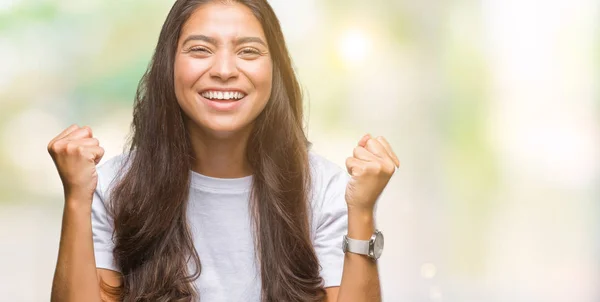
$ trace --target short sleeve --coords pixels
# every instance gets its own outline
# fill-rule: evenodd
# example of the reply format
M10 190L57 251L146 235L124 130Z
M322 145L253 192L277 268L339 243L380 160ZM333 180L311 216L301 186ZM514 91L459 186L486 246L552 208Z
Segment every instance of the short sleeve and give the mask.
M105 194L103 192L101 171L98 168L98 184L93 196L91 217L92 225L92 230L96 267L120 272L120 271L114 261L113 252L114 247L113 236L113 227L112 220L109 216L104 198Z
M332 176L325 189L323 196L324 199L318 216L319 220L316 230L314 242L314 246L321 268L320 274L324 281L324 287L340 286L343 271L344 257L342 250L342 246L343 236L347 234L348 220L348 214L347 205L345 199L345 191L350 176L345 171L341 169Z

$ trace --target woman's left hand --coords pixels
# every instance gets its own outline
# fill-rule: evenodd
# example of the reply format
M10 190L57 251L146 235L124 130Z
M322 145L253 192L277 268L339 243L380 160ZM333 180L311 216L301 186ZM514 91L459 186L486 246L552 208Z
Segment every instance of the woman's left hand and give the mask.
M374 210L375 203L393 174L400 165L399 161L388 142L382 137L372 138L368 133L359 141L358 146L354 148L353 157L347 158L346 165L348 172L351 176L346 189L345 197L349 210L354 210L370 212Z

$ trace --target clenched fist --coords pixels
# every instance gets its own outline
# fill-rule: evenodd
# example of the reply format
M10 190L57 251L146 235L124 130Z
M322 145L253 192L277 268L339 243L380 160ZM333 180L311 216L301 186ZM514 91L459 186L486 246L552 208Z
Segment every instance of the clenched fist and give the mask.
M76 125L72 125L63 131L48 143L48 150L56 166L63 185L66 200L87 201L91 201L98 179L96 167L104 154L104 149L99 146L99 141L93 137L92 131L88 126L80 127Z
M346 201L349 209L371 212L373 211L377 199L400 164L400 162L387 141L382 137L373 138L369 135L365 135L354 149L352 157L348 157L346 161L346 166L351 178L348 183L345 195Z

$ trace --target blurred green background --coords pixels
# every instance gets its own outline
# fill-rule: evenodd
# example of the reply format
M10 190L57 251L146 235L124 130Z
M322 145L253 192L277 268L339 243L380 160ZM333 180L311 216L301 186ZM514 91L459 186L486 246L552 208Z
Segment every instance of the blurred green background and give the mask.
M270 0L279 17L305 96L309 136L317 152L342 166L363 133L386 136L401 159L402 167L390 182L378 204L377 225L386 235L386 249L379 263L384 301L600 301L600 2L591 0L519 1L514 0L456 1L362 0ZM48 301L58 246L62 209L62 186L46 148L49 141L69 124L90 125L106 151L105 160L120 153L128 133L135 90L153 52L160 28L173 1L57 0L0 0L0 269L0 293L2 301Z

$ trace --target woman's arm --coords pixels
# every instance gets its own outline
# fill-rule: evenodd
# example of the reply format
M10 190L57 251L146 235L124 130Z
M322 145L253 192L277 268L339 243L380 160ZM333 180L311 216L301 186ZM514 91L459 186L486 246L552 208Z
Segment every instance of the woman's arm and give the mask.
M101 287L98 280L113 286L120 284L119 278L115 276L116 272L109 272L97 270L95 260L91 217L93 196L98 180L96 166L104 154L104 150L100 147L97 139L93 138L91 128L72 125L54 138L48 145L48 150L56 166L64 188L65 196L61 234L58 257L51 293L51 301L55 302L70 301L101 301Z
M343 272L339 295L337 301L381 301L380 283L379 280L377 263L367 256L353 253L347 252L345 256ZM374 232L375 228L374 225L373 212L367 212L353 211L349 208L348 217L348 237L360 240L369 240Z
M353 157L349 157L346 162L347 169L351 177L347 185L345 197L348 208L348 238L360 240L369 240L374 232L374 208L377 200L393 174L400 163L388 142L382 137L373 138L369 135L365 135L359 142L353 153ZM342 279L339 289L331 288L327 290L328 301L359 302L376 302L381 301L381 294L377 263L367 256L353 253L345 253Z
M91 230L91 208L82 208L77 206L84 203L66 201L65 206L57 266L55 272L51 296L51 301L117 301L117 298L101 289L100 282L114 288L120 286L122 281L120 273L110 270L96 268L95 263Z
M381 301L381 295L379 278L378 274L377 263L367 256L348 252L344 257L344 263L342 279L340 286L327 288L327 302L341 301L346 302L358 301L362 302L366 301L373 302ZM353 211L349 208L348 217L348 237L360 240L369 240L375 229L374 225L373 212L369 212Z
M66 199L63 216L61 236L59 248L58 259L53 282L51 296L51 302L72 301L101 301L100 296L100 290L95 263L91 225L91 201L77 201Z

